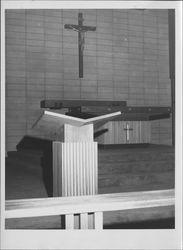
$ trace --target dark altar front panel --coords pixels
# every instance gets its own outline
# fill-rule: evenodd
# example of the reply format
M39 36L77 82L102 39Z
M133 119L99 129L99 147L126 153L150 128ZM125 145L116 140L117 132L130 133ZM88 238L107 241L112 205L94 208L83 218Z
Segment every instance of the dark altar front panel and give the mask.
M96 139L97 140L99 144L105 144L103 145L112 144L134 144L147 143L151 143L151 122L149 121L110 121L101 128L99 129L108 129L108 131Z

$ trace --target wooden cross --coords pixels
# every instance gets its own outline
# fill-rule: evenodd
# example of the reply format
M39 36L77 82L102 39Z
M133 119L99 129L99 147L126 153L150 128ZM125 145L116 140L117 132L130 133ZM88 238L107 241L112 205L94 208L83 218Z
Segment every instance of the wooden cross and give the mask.
M88 31L95 31L96 29L96 27L90 26L84 26L83 24L84 18L83 20L83 15L82 13L78 13L78 25L70 24L65 24L64 27L66 29L70 29L75 31L78 32L78 42L79 60L79 78L83 78L83 60L84 42L84 33Z
M126 139L128 143L129 141L129 132L133 130L134 129L130 128L128 122L126 125L126 128L123 129L126 131Z

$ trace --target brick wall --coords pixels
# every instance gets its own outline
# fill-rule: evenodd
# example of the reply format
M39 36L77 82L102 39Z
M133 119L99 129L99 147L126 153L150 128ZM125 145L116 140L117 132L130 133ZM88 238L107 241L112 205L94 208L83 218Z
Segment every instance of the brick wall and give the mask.
M141 106L170 106L171 102L168 51L168 10L117 10L82 10L85 25L96 26L97 30L93 32L87 32L85 36L84 63L84 79L78 79L78 35L75 31L63 29L65 23L78 24L78 10L7 10L6 15L6 122L7 150L13 150L15 146L27 132L40 114L40 99L55 99L112 100L126 100L128 105ZM153 121L153 143L171 144L171 119L164 121Z

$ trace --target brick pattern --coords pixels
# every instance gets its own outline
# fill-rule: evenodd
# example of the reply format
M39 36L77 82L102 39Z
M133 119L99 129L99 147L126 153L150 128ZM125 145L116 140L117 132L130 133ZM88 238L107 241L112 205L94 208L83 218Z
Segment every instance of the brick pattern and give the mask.
M160 106L166 106L171 104L171 99L169 73L168 36L168 10L162 10L102 10L81 10L84 18L84 25L96 26L97 30L93 32L86 32L85 37L84 62L84 79L78 79L78 37L77 32L64 29L65 23L78 24L78 10L6 10L6 90L7 150L12 150L19 141L29 130L40 113L40 99L61 99L106 100L126 100L128 105L143 106L151 105ZM153 122L153 142L163 144L171 143L171 120Z

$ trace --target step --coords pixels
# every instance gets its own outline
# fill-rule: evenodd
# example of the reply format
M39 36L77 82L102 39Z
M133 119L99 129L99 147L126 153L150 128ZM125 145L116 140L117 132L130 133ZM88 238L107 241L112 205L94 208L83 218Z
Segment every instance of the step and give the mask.
M116 156L118 160L126 161L124 160L148 160L169 159L174 158L174 152L165 152L167 151L161 152L155 151L149 152L143 151L145 152L133 151L133 150L126 152L127 151L123 152L121 149L121 151L113 152L108 151L103 152L99 150L99 151L98 155L99 159L103 160L104 159L109 161L114 159Z
M174 161L174 151L172 147L168 147L160 148L160 151L158 151L158 146L157 148L151 147L143 149L141 147L140 149L136 148L128 149L99 149L98 154L98 159L99 165L101 162L110 163L116 161L114 162L123 162L146 161ZM43 150L39 149L21 149L17 151L12 151L8 152L8 158L21 159L25 160L29 160L35 163L40 161L44 153ZM49 149L46 153L47 154L51 153L50 150L50 146Z
M52 144L53 143L49 140L44 139L40 139L33 137L29 136L25 135L27 136L24 136L20 142L19 142L17 146L17 150L28 149L33 150L31 149L36 150L34 149L38 150L42 150L47 148L51 146Z
M143 161L135 162L137 161L131 162L115 162L115 161L111 163L107 162L99 162L98 169L99 174L103 174L119 173L136 173L155 172L162 172L167 171L174 170L174 162L172 161L159 161L155 162L147 161Z
M21 159L7 158L6 159L6 168L11 167L11 169L21 169L21 171L27 171L35 173L39 173L38 174L42 172L42 167L40 162L34 162L26 160Z
M158 161L169 161L173 162L174 160L174 153L172 152L160 152L162 153L156 152L143 152L145 153L139 152L133 152L123 153L118 151L118 152L113 153L105 152L101 152L99 149L98 156L98 160L99 164L105 163L106 164L111 164L112 162L119 163L123 163L123 161L126 165L128 162L143 161L151 161L149 160ZM12 151L8 152L8 158L20 159L25 160L29 160L32 162L39 162L44 155L43 151L37 150L21 150L17 151ZM49 153L46 152L48 155Z
M164 187L166 188L174 186L174 153L171 147L161 147L159 152L157 148L150 148L144 149L140 148L140 149L110 149L99 149L98 171L99 177L99 189L104 189L107 187L113 188L114 187L122 188L122 190L128 190L132 188L134 190L141 187L148 188L148 186L155 187ZM33 175L37 175L41 177L43 173L42 162L43 151L35 149L21 149L14 152L8 152L8 156L6 159L6 165L12 168L17 169L23 171L27 174ZM48 160L46 158L46 163ZM48 154L45 156L49 156ZM50 167L51 169L51 162Z
M110 187L115 186L122 187L126 187L133 186L133 190L135 190L135 186L142 185L142 186L147 185L147 187L153 185L166 185L167 187L170 186L174 185L174 172L170 171L168 172L153 173L143 174L121 174L115 175L117 174L106 175L99 175L99 188Z
M145 154L123 155L124 154L118 155L120 154L112 155L107 155L101 156L99 151L98 158L99 161L111 162L115 160L117 162L135 161L151 161L168 160L166 161L173 160L174 162L174 156L173 154L165 153L160 155L156 154Z
M19 159L25 160L29 160L33 162L39 162L43 156L43 151L37 150L19 150L17 151L9 151L7 155L8 155L8 158Z

